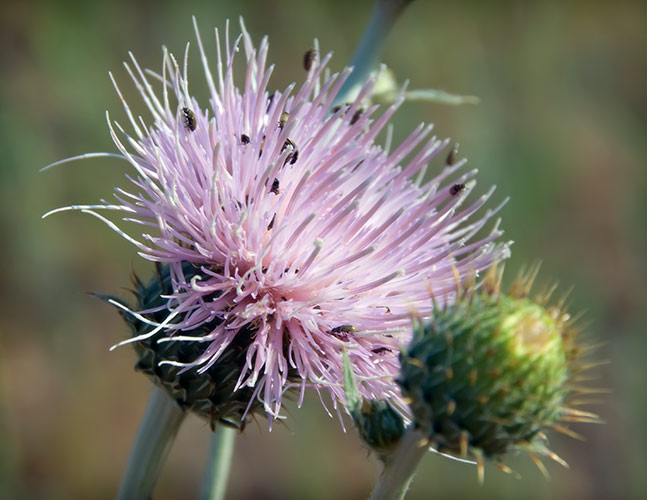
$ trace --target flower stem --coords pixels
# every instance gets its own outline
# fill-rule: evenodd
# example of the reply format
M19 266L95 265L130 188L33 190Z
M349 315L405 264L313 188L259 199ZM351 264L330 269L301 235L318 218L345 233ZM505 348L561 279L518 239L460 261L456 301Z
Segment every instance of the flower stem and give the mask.
M342 87L333 104L335 106L354 101L371 73L376 68L388 35L396 20L404 9L412 0L375 0L373 12L370 20L359 44L355 51L351 63L354 69Z
M412 480L416 469L421 459L428 451L426 440L422 434L410 427L403 436L393 453L386 458L383 470L371 495L369 500L400 500L404 498Z
M220 426L212 436L211 441L209 462L201 496L201 500L222 500L225 494L234 446L235 429L227 427Z
M119 500L148 500L152 493L166 457L185 414L162 388L155 387L153 391L145 414L135 440L117 498Z

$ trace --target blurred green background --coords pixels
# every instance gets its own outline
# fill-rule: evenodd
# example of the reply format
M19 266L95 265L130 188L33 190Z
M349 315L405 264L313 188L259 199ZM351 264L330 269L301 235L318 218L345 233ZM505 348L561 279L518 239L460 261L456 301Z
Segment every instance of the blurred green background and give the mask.
M551 447L571 464L570 471L550 462L551 481L546 481L526 456L512 457L507 463L524 476L520 481L488 466L485 485L479 487L474 468L431 455L424 460L408 498L601 499L642 497L646 492L647 446L645 307L647 52L647 9L644 1L525 2L416 0L403 15L392 34L383 59L401 79L410 78L412 88L432 87L481 97L479 106L451 107L434 104L405 104L395 117L395 138L400 140L421 121L436 123L436 132L461 142L461 151L480 172L480 190L497 183L496 199L512 196L502 215L507 238L515 240L508 276L527 262L543 259L541 284L558 277L564 291L572 284L571 311L584 311L588 339L603 343L597 355L611 363L597 370L597 385L610 391L595 408L607 425L574 425L587 442L552 435ZM40 174L37 169L53 161L85 152L114 151L103 116L106 108L121 122L126 121L106 72L112 69L136 112L142 109L121 64L131 49L144 66L160 69L162 44L181 54L186 40L194 41L190 15L196 14L206 39L211 27L242 15L256 42L264 33L270 36L270 60L277 63L273 84L276 88L303 77L301 58L317 35L323 51L334 50L333 70L346 65L369 17L371 1L238 1L43 2L8 0L0 5L0 204L2 280L0 326L0 497L24 499L113 498L151 388L149 381L132 370L134 355L128 347L109 353L108 348L125 335L125 328L115 311L83 294L93 290L124 294L133 269L146 276L152 267L137 256L133 248L92 218L72 213L41 221L40 215L53 207L107 198L128 170L122 161L107 159L80 161ZM337 421L327 417L314 397L301 410L291 407L287 424L268 432L266 423L252 424L238 440L228 496L237 499L361 499L367 496L378 469L352 430L344 435ZM163 473L155 499L197 498L207 452L208 426L192 416L182 428ZM192 93L205 96L203 78L193 78ZM199 62L193 53L193 70L199 76Z

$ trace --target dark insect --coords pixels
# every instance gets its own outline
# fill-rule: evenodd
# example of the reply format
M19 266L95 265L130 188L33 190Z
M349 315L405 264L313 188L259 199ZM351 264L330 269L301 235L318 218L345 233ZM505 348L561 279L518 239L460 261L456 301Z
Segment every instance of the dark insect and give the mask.
M450 151L448 155L446 160L446 164L447 166L451 166L455 164L457 160L458 151L459 145L460 144L456 143L455 144Z
M342 105L338 105L332 108L332 110L331 110L333 114L338 112L343 109L343 113L341 113L341 116L345 116L347 112L351 105L350 103L346 103ZM361 114L364 111L358 109L359 113L357 116L357 120ZM355 116L352 118L354 118L356 122Z
M381 348L376 348L372 350L372 352L379 355L387 352L391 352L391 349L390 349L386 347L379 347Z
M270 109L275 96L275 92L272 92L268 97L267 113Z
M245 134L241 134L240 139L241 143L244 145L246 145L250 143L251 141L249 136Z
M271 190L270 191L276 195L280 194L279 193L279 188L280 184L278 178L275 178L272 184Z
M183 123L186 129L190 131L195 131L197 126L195 114L191 109L187 107L182 107L182 115Z
M303 66L306 71L309 71L311 68L316 56L316 50L312 48L305 53L303 60Z
M356 110L352 117L350 121L350 125L352 125L356 123L359 119L363 113L363 109L360 108Z
M334 333L352 333L357 332L357 328L354 326L349 324L345 324L334 328L329 332Z
M459 184L455 184L449 189L450 195L455 196L459 193L465 190L466 185L464 184L466 183L457 183Z
M283 152L286 148L290 146L293 150L286 158L284 162L284 166L287 163L293 164L297 161L299 152L298 151L295 144L292 140L288 138L284 143L282 147L281 152Z
M267 227L267 229L268 231L272 229L274 225L276 217L276 213L275 212L270 222Z
M357 328L349 324L341 325L332 329L328 332L334 336L338 339L344 342L348 342L348 333L352 333L357 331Z
M286 111L285 111L281 114L278 125L280 129L283 129L289 118L289 113Z

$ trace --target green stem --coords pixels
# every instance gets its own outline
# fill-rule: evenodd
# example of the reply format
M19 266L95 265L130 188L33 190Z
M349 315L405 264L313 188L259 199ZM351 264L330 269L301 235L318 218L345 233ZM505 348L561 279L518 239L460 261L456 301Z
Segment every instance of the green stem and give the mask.
M351 61L352 72L342 87L333 104L335 106L354 101L357 97L362 87L377 66L388 35L400 14L412 0L376 0L371 18Z
M403 500L411 482L416 469L420 461L428 450L424 436L410 426L403 436L394 452L388 456L385 462L383 470L371 495L369 500Z
M234 446L235 429L227 427L220 426L212 436L211 441L209 462L201 496L201 500L222 500L225 494Z
M117 497L118 500L146 500L150 498L163 465L185 414L162 388L155 387L153 391L145 414L137 434L135 441Z

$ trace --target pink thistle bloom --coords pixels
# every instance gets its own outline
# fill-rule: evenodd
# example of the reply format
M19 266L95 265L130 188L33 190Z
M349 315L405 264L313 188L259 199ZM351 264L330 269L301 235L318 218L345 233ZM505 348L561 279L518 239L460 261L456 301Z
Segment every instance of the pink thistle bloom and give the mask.
M168 298L168 316L151 331L116 345L141 340L164 330L169 336L162 341L203 343L203 354L189 363L165 362L204 373L245 326L252 326L255 334L236 388L251 387L268 414L277 418L285 390L297 388L302 399L306 386L329 391L335 408L344 403L342 351L346 348L364 398L390 399L397 407L406 409L393 378L399 373L398 348L411 339L411 312L424 317L433 314L430 289L438 302L452 301L458 280L482 270L508 256L508 245L492 243L502 234L497 225L485 237L480 230L501 206L473 218L493 191L465 204L477 170L459 173L466 161L448 162L434 178L422 186L428 163L449 143L430 136L432 127L421 125L393 152L374 141L404 99L400 98L377 117L378 105L361 111L376 82L369 79L356 100L345 107L330 109L350 69L323 79L323 71L331 56L315 57L300 88L291 83L284 91L267 92L273 66L266 67L268 43L265 37L257 50L241 21L242 34L230 46L227 26L223 53L216 29L218 59L213 77L196 27L199 49L210 95L209 108L202 107L189 93L186 75L188 47L182 69L165 50L162 75L152 75L163 83L160 97L134 58L127 69L154 118L150 126L135 118L124 100L123 104L135 134L131 136L108 118L111 135L121 154L135 169L131 190L115 189L116 204L64 206L94 215L135 245L145 259L170 264L175 290ZM115 210L144 228L139 238L126 234L115 223L95 212L99 209ZM233 62L242 40L247 73L242 87L235 86ZM182 336L182 332L212 323L217 325L202 337ZM193 264L201 273L187 278L181 267L184 260ZM297 384L287 379L289 366L301 377Z

